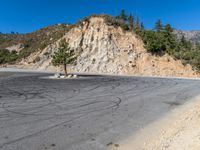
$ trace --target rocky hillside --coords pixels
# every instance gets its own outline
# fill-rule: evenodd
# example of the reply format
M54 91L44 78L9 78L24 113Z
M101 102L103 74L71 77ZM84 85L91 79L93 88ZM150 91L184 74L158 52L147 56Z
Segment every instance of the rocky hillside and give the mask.
M60 25L55 25L46 27L31 33L25 34L11 33L13 34L0 34L0 50L2 49L6 49L10 51L15 51L19 52L19 59L24 58L28 56L32 53L37 51L42 50L49 45L52 44L58 40L63 37L64 34L70 30L71 26L64 24L58 24Z
M146 52L143 42L135 33L131 32L127 32L123 30L119 27L113 26L105 22L105 17L95 16L85 20L77 25L72 27L70 30L65 32L61 39L65 38L67 42L69 42L70 46L75 49L77 54L79 54L78 60L76 66L71 66L71 70L77 72L118 74L131 75L137 75L160 76L174 76L195 77L199 75L194 71L190 65L184 66L180 61L176 60L171 57L167 55L161 56L154 56ZM58 48L58 44L60 40L59 38L58 40L49 44L43 49L33 52L30 56L23 60L18 64L24 68L31 68L43 70L56 70L56 68L52 66L51 61L51 56Z

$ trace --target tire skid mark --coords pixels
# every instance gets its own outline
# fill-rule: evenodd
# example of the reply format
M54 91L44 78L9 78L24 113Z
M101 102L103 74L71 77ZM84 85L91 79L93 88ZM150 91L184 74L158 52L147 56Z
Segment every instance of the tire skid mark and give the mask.
M4 90L0 90L0 109L4 109L0 114L0 120L7 119L11 119L6 121L8 122L6 127L15 127L23 125L37 125L41 122L44 123L51 121L54 123L48 125L42 129L34 129L32 134L28 132L23 137L15 138L0 145L0 149L4 148L9 145L19 142L26 139L35 137L55 129L61 125L70 123L73 121L81 119L90 115L100 114L106 111L110 112L117 111L120 107L122 103L128 99L137 97L141 95L141 93L145 94L147 92L158 89L164 85L167 87L174 86L178 85L178 82L174 81L166 80L141 79L117 78L112 79L108 78L94 79L93 78L91 82L87 84L88 81L84 81L79 84L79 83L75 81L75 87L73 81L62 82L60 80L58 85L55 84L58 82L44 82L47 80L39 80L35 77L26 76L24 77L20 77L12 78L5 80L1 81L0 84L3 89ZM142 108L144 104L144 100L142 99L138 109ZM25 85L20 85L24 80L26 80ZM20 120L16 122L12 119L17 119ZM33 119L31 120L31 116Z
M93 112L103 111L109 109L115 109L119 108L120 104L122 100L118 97L117 96L118 101L114 102L114 105L108 106L104 108L100 109L97 109L86 112L82 111L83 112L79 112L77 113L76 111L76 115L79 114L80 114L80 116L70 120L64 121L60 123L59 123L47 128L34 133L20 138L13 140L10 141L2 144L1 146L0 144L0 149L1 149L6 146L11 144L15 143L24 139L31 138L34 136L36 136L43 133L53 129L64 124L69 123L77 119L79 119L86 116L88 114L89 114ZM66 115L70 115L68 114L63 114Z

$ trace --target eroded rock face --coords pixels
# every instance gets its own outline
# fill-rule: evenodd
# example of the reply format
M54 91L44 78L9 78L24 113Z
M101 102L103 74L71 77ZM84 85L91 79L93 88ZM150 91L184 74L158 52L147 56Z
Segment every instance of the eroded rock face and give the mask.
M118 29L111 27L107 26L102 18L92 18L89 22L85 22L82 28L75 28L65 35L65 37L70 44L71 47L74 48L81 53L81 55L78 60L77 66L73 68L75 71L80 72L106 73L111 73L118 74L122 73L122 69L126 66L127 62L132 60L137 57L137 53L145 51L142 41L136 38L136 36L131 33L124 33L119 27Z
M167 55L161 57L153 56L147 53L144 47L142 40L133 33L129 32L125 32L120 28L114 28L113 26L109 26L105 23L103 18L99 17L91 17L88 22L83 22L83 24L72 29L63 37L70 44L71 48L75 49L79 56L77 61L77 65L69 68L74 72L101 73L115 74L136 75L161 76L174 76L195 77L199 75L196 72L192 70L191 66L183 66L181 62L175 60L171 57ZM43 50L33 54L26 60L22 61L21 64L25 67L43 70L44 69L55 70L56 68L52 66L51 61L51 56L58 48L59 39L55 44L50 45ZM57 68L57 72L60 69Z

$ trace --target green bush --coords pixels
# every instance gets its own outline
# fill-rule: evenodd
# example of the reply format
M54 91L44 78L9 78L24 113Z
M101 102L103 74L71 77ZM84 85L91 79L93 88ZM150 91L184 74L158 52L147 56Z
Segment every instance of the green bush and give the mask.
M17 60L18 56L16 52L16 51L9 52L9 51L5 49L1 49L3 50L0 50L0 64L11 63L12 63Z

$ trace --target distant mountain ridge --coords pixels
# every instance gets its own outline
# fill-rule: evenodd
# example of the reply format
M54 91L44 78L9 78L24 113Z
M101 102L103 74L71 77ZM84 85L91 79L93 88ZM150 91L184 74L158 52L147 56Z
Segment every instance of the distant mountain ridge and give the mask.
M183 35L184 36L186 40L191 42L194 43L200 43L200 30L193 30L189 31L179 30L175 30L174 33L177 35L178 39L181 39Z

